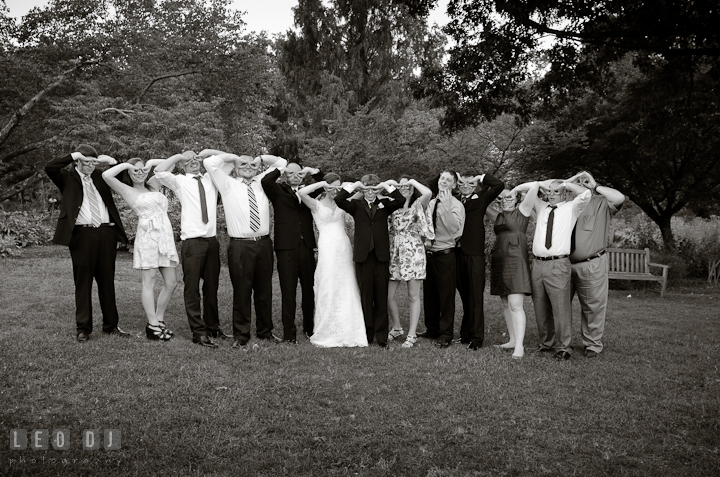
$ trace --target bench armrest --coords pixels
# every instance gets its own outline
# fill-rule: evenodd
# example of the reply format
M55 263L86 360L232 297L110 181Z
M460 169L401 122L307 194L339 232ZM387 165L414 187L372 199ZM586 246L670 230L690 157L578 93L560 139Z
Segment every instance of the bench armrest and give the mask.
M665 269L669 269L671 267L668 265L653 263L648 263L649 266L653 266L660 267Z

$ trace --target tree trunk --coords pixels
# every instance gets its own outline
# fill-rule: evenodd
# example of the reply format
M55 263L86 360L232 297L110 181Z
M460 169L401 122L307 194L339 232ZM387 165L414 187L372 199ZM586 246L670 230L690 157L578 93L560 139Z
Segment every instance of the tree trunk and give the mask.
M10 198L15 195L21 193L28 188L33 186L42 180L45 176L42 171L38 170L31 175L27 178L20 182L15 184L0 192L0 202Z
M659 226L664 246L666 250L671 251L675 249L675 244L674 237L671 226L671 220L672 216L661 215L655 222Z

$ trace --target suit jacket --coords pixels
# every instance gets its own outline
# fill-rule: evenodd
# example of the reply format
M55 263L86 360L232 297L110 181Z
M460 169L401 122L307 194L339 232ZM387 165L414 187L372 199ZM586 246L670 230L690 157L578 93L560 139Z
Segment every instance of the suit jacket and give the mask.
M464 254L473 256L484 255L485 245L485 234L484 217L488 206L497 198L504 188L504 183L498 179L486 173L483 180L484 191L474 193L467 199L464 205L466 217L465 218L463 233L459 240L461 250ZM439 176L429 184L434 196L437 194L437 186Z
M77 217L78 217L84 196L82 182L80 176L75 168L68 169L67 166L73 162L72 156L68 155L49 161L45 167L45 171L48 176L58 187L62 194L62 200L60 206L60 212L53 242L63 245L69 245ZM96 170L91 174L91 179L100 194L114 224L113 228L117 236L117 240L124 243L128 241L117 209L113 199L111 189L103 179L100 171Z
M355 222L354 247L353 261L358 262L365 261L370 251L371 235L377 259L382 262L387 262L390 258L390 251L388 225L389 216L404 205L405 199L397 189L393 191L390 198L377 199L373 202L377 207L375 214L371 215L371 210L366 200L362 198L348 201L349 193L343 188L335 198L336 205L354 217Z
M274 250L294 250L300 243L301 237L307 247L312 250L316 247L311 210L304 204L299 201L296 194L289 185L278 183L277 180L280 176L280 171L275 169L262 178L261 183L266 194L273 205L275 226L274 245ZM312 177L317 181L321 181L325 175L320 172ZM323 191L318 189L310 195L315 197Z

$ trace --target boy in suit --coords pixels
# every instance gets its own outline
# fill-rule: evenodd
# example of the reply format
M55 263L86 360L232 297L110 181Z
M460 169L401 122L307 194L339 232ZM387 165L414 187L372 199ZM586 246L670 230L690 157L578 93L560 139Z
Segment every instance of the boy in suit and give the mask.
M394 181L381 182L376 174L369 174L362 177L361 181L344 186L335 199L336 205L354 217L355 224L353 260L356 264L356 273L360 290L368 343L372 343L374 338L380 347L387 348L388 325L387 298L388 294L390 249L388 230L388 219L391 214L403 206L405 199L393 185ZM359 199L347 200L358 189L363 190L363 197ZM378 200L379 190L385 190L391 197Z

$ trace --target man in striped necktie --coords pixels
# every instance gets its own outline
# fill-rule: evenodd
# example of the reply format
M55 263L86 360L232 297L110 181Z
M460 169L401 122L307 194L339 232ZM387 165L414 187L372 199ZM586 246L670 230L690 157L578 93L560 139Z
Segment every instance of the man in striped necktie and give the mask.
M103 332L111 335L130 336L118 327L118 312L116 304L114 282L117 241L126 243L127 239L109 187L96 169L97 163L116 164L115 160L108 156L98 155L97 151L89 145L79 145L76 152L50 161L45 167L45 172L58 187L62 193L61 210L53 240L56 244L68 245L72 259L75 288L76 318L76 337L79 342L87 341L93 329L92 304L92 289L93 279L97 284L98 296L103 316ZM66 167L74 163L72 168Z
M256 321L256 338L279 342L283 340L273 334L272 309L272 287L273 257L272 242L270 238L270 205L269 200L261 185L261 179L275 168L260 173L262 164L284 167L288 162L276 156L264 155L256 158L246 155L239 156L212 150L204 150L199 155L204 158L204 167L221 195L225 213L227 229L230 240L228 248L228 266L233 289L233 349L245 349L250 337L251 315L251 299L254 294ZM222 166L233 163L235 177L231 177Z

